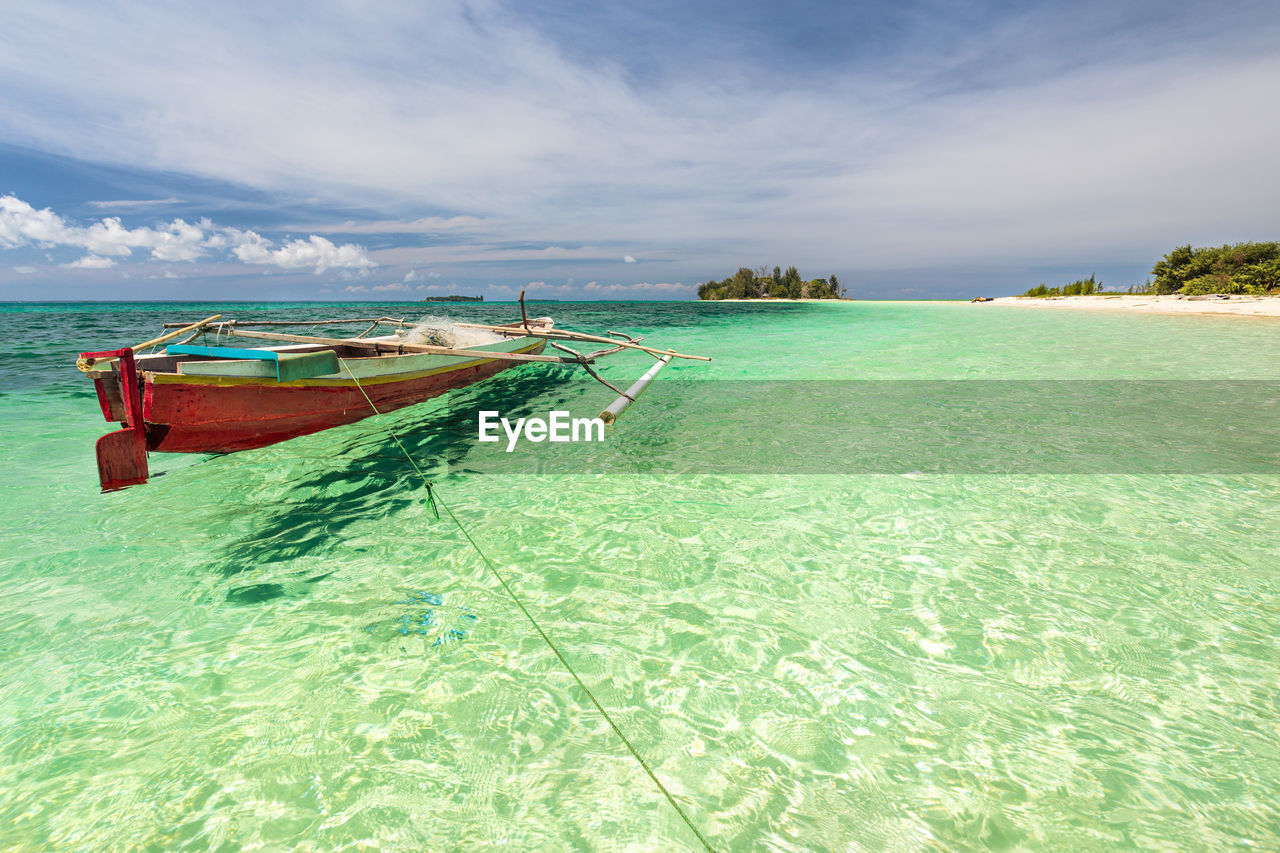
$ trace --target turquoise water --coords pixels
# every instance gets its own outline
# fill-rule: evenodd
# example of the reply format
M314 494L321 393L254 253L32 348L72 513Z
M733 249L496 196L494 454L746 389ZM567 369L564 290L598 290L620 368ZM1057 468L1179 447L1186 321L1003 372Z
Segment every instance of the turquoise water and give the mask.
M1280 846L1280 479L1267 471L1228 475L1066 474L672 474L467 474L466 447L437 441L432 426L481 398L471 390L385 418L435 478L441 494L718 850L1269 849ZM449 522L435 520L401 454L375 419L240 455L153 458L150 485L99 495L91 445L106 429L89 384L71 367L77 352L151 338L161 321L223 313L318 316L415 312L422 307L131 305L0 306L0 538L0 846L22 849L685 849L696 842ZM642 456L691 423L715 432L717 415L663 405L663 382L693 379L1280 379L1280 325L1263 320L1004 310L949 304L717 305L675 303L537 305L567 327L641 330L652 343L716 357L712 364L674 363L609 438L618 455ZM531 365L499 378L499 390L591 413L612 396ZM777 443L741 443L767 469L795 442L780 406ZM512 306L431 306L460 319L508 320ZM651 361L623 354L603 369L617 383L636 377ZM1222 434L1231 413L1204 417L1203 431ZM1121 454L1138 436L1100 436Z

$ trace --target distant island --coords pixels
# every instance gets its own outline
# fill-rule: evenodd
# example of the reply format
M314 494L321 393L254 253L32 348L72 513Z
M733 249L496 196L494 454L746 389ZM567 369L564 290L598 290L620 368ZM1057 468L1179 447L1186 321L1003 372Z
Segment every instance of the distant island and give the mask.
M770 275L763 267L756 270L741 268L732 276L722 281L709 281L698 286L697 292L700 300L777 299L843 299L846 293L833 273L828 279L804 280L793 265L784 272L776 265Z
M1263 295L1280 290L1280 242L1244 242L1216 247L1193 248L1190 244L1175 248L1154 264L1150 278L1143 284L1130 286L1126 292L1133 294L1168 295L1174 294L1191 295ZM1100 284L1092 274L1088 279L1081 279L1061 287L1049 287L1043 283L1020 294L1025 297L1088 295L1103 292Z
M423 299L422 302L432 302L436 303L445 302L484 302L484 295L476 296L452 295L446 296L430 296Z

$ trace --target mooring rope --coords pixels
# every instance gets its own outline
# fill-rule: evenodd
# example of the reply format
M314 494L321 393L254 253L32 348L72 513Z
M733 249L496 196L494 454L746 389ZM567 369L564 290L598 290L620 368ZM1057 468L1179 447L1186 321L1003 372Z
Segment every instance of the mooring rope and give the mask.
M714 853L714 849L671 793L656 775L647 762L578 674L558 647L529 611L491 559L487 556L451 509L437 494L433 483L429 480L395 433L382 419L382 415L344 359L338 359L362 394L386 431L393 439L427 488L428 499L438 520L440 516L437 506L442 507L463 536L479 556L507 594L603 718L640 766L706 850Z
M338 359L377 416L382 427L395 442L424 483L427 490L427 500L437 520L439 520L440 516L433 484L426 476L409 453L394 431L381 420L382 413L378 410L358 379L351 370L345 359Z

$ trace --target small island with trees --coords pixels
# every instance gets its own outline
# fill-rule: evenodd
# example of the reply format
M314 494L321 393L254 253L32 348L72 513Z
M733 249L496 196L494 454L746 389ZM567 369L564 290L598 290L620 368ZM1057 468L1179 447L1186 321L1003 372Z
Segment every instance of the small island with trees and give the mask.
M421 301L426 302L439 303L456 302L484 302L483 295L476 296L454 295L447 296L428 296Z
M700 300L840 299L845 298L846 290L842 287L834 274L827 279L804 280L794 265L784 271L776 265L770 275L764 267L754 270L742 267L732 276L722 281L709 281L698 286L697 291Z

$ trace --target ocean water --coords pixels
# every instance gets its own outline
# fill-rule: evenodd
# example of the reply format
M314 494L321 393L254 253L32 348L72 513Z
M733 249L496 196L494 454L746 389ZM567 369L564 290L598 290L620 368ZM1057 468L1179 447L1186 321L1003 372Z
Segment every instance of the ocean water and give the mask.
M1134 450L1153 441L1142 416L1115 422L1106 411L1081 411L1080 428L1094 446L1114 449L1113 470L1026 467L1001 475L958 458L941 470L789 470L785 460L820 442L804 417L819 379L836 406L865 380L989 384L993 381L1280 380L1280 324L1265 320L1003 310L962 304L558 304L532 306L570 328L638 330L650 343L715 357L713 363L674 362L599 448L557 465L527 446L502 473L488 473L462 427L485 400L533 413L558 404L591 415L613 397L568 369L528 366L437 401L256 451L218 456L152 456L152 483L103 496L97 489L92 442L108 429L74 356L152 338L161 321L213 314L305 317L443 314L480 321L511 320L513 305L410 306L65 304L0 307L0 849L696 849L697 842L448 520L435 520L419 481L386 430L395 430L468 530L717 850L1208 850L1280 848L1280 479L1266 454L1227 472L1154 470ZM732 433L723 388L792 387L805 381L804 407L772 399L770 441ZM1218 445L1260 428L1241 403L1180 412L1179 433ZM674 471L641 463L709 435L733 458ZM624 353L601 368L617 384L638 376L652 360Z

